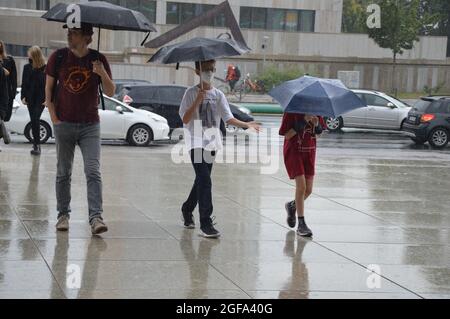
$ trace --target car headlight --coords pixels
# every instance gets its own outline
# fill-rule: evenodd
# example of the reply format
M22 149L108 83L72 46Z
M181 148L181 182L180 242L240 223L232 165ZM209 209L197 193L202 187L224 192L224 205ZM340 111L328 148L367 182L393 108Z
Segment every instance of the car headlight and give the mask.
M166 119L163 117L159 117L151 115L150 114L150 118L156 122L165 123L167 124L167 119Z

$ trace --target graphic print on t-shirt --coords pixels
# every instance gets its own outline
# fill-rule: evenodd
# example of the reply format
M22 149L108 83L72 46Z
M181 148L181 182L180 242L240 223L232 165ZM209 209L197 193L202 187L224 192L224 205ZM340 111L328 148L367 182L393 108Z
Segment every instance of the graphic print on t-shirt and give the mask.
M64 81L64 87L70 92L74 94L78 94L84 92L88 87L89 79L91 78L92 72L90 69L83 67L78 66L74 66L69 68L67 75L67 77Z
M214 127L217 128L218 126L214 118L214 112L212 108L215 104L217 99L213 98L205 98L200 108L199 112L199 116L202 122L202 126L206 128L210 128Z

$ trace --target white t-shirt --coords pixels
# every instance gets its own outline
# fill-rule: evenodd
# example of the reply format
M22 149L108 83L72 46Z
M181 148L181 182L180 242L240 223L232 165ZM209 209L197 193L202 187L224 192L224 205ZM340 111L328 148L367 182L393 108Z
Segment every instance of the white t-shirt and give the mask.
M220 130L221 119L225 123L234 117L232 113L228 102L223 92L214 87L206 92L205 97L201 106L196 109L191 120L188 124L184 124L185 132L185 142L188 150L196 148L203 148L210 151L223 149L222 138ZM192 105L197 97L200 88L196 85L187 89L182 100L179 111L180 118L183 118L186 112Z

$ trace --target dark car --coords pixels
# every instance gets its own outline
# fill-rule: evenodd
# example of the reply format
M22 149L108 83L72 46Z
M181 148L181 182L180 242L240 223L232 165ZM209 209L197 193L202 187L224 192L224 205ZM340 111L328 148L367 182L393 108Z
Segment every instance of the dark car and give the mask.
M117 98L121 93L124 88L124 87L128 86L139 85L146 85L151 84L151 82L146 80L123 79L122 79L115 79L114 82L116 86L114 98Z
M119 100L133 107L150 111L160 115L164 117L168 120L168 124L171 130L178 128L183 127L182 121L179 115L179 108L184 94L188 87L187 86L173 85L158 85L149 84L145 85L125 85L118 97ZM245 122L249 122L254 120L253 118L247 110L236 105L230 103L230 108L235 118ZM226 128L224 122L221 125L221 130L224 135L226 134Z
M431 146L438 148L443 148L449 143L450 125L450 96L435 96L431 97L422 97L413 107L409 113L407 118L403 126L403 131L412 138L413 141L418 144L423 144L428 141Z

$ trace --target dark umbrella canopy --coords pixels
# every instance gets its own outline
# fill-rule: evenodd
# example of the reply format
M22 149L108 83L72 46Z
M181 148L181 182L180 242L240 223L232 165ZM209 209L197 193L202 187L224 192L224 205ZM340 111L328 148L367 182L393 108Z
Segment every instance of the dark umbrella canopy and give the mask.
M306 76L290 81L285 82L270 91L269 95L279 102L285 113L295 113L316 115L335 118L358 108L367 106L354 92L346 88L344 84L339 80L335 79L324 79Z
M161 48L154 54L148 62L154 62L166 64L194 61L203 61L215 59L232 56L242 55L250 50L248 47L244 47L240 45L232 39L214 38L207 38L197 37L192 39L179 43Z
M102 1L92 1L88 2L76 4L80 7L80 18L82 23L90 24L94 27L112 30L119 30L130 31L147 32L156 31L155 27L142 13L106 2ZM71 12L67 12L67 7L71 4L59 3L42 16L46 20L66 23Z

